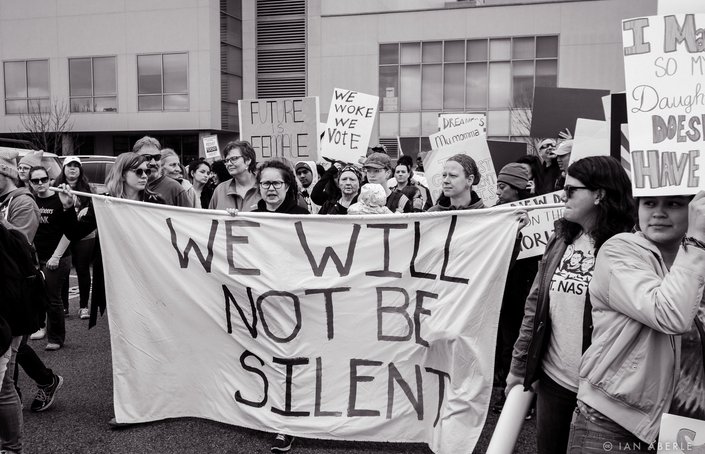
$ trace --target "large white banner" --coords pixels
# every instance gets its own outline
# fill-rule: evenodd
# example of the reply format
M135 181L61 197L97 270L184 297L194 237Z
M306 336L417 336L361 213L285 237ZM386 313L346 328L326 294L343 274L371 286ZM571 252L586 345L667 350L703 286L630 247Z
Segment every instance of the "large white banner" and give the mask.
M629 127L629 134L633 192L634 196L694 194L705 187L705 150L703 146L705 134L705 58L702 31L705 26L705 14L676 14L629 19L622 22L623 34L625 73Z
M94 200L104 259L113 362L115 413L118 422L135 423L175 417L200 417L250 428L316 438L427 443L435 453L472 452L484 424L492 387L493 359L499 310L517 225L511 210L489 210L381 216L297 216L248 213L232 217L220 212L153 205L99 197Z

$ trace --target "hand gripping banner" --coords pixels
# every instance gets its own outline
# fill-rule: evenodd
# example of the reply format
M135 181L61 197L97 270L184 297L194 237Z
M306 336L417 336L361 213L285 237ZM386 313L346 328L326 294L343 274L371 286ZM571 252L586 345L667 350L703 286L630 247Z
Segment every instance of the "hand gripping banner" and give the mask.
M300 216L257 214L228 215L223 212L160 206L96 196L94 200L104 261L113 364L115 413L117 422L136 423L176 417L199 417L250 428L315 438L426 443L437 453L472 452L485 421L492 388L493 360L499 311L517 225L511 210L501 209L391 216Z

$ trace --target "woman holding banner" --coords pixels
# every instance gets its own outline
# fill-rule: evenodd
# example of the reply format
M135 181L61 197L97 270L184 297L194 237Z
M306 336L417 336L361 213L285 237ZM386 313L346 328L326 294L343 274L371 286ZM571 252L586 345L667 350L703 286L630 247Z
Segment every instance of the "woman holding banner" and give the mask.
M575 407L578 384L578 367L582 353L589 346L591 330L590 301L587 290L593 275L595 254L608 239L617 234L632 230L634 207L629 178L619 162L609 157L588 157L575 162L568 170L563 198L565 205L564 217L556 222L555 233L549 240L530 293L527 299L519 337L514 346L513 358L507 381L506 393L523 381L525 389L534 388L537 393L537 443L539 453L565 453L570 429L569 422Z
M311 214L306 208L301 207L298 203L299 196L298 181L294 172L290 165L279 159L271 159L261 164L257 171L256 178L256 183L259 188L261 200L258 202L257 207L253 212L262 212L292 214Z
M472 189L480 180L481 176L476 163L472 157L462 154L458 154L449 158L444 165L442 176L442 184L443 198L439 198L438 203L430 208L428 212L484 208L484 203Z
M638 232L618 235L606 242L599 254L593 279L590 285L594 327L591 346L586 350L581 363L577 408L573 416L568 453L603 452L603 446L613 446L614 452L623 452L624 446L632 452L647 452L649 444L657 440L662 413L667 413L705 420L705 372L703 365L705 306L705 191L695 196L640 197L638 201ZM678 450L686 452L694 447L679 446Z

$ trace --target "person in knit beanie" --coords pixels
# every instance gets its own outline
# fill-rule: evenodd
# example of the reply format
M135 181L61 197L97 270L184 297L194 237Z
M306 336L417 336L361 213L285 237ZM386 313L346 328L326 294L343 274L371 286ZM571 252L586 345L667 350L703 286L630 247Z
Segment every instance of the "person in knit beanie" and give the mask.
M17 167L20 183L26 186L29 178L29 170L33 167L40 166L42 165L41 160L42 162L43 150L39 150L37 151L32 151L28 152L25 156L21 158Z
M0 174L4 175L8 177L17 182L18 178L17 158L18 154L16 150L4 147L0 147Z
M497 178L497 186L496 193L498 197L497 205L513 202L530 197L530 191L527 187L529 182L529 175L526 169L520 163L511 163L504 166L501 170Z

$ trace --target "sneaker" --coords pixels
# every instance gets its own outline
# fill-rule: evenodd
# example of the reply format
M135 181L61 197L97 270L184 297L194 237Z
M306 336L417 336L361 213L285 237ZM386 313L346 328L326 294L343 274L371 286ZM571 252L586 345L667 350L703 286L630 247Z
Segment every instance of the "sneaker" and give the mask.
M63 384L63 377L54 374L53 379L51 384L46 386L40 386L34 400L31 405L31 411L36 412L41 412L50 408L53 404L55 400L56 394Z
M525 417L525 420L530 420L534 418L535 416L536 411L535 407L531 407L529 411Z
M40 328L39 330L34 333L30 335L30 339L33 340L38 340L43 339L46 335L46 329L44 328Z
M51 343L51 342L46 345L45 350L50 351L55 351L60 349L61 347L61 345L57 343Z
M90 317L90 313L88 308L80 308L79 313L79 318L83 320L85 319L89 319Z
M291 447L295 437L289 435L283 434L277 434L277 435L271 448L271 451L276 453L279 452L285 452L289 451Z

